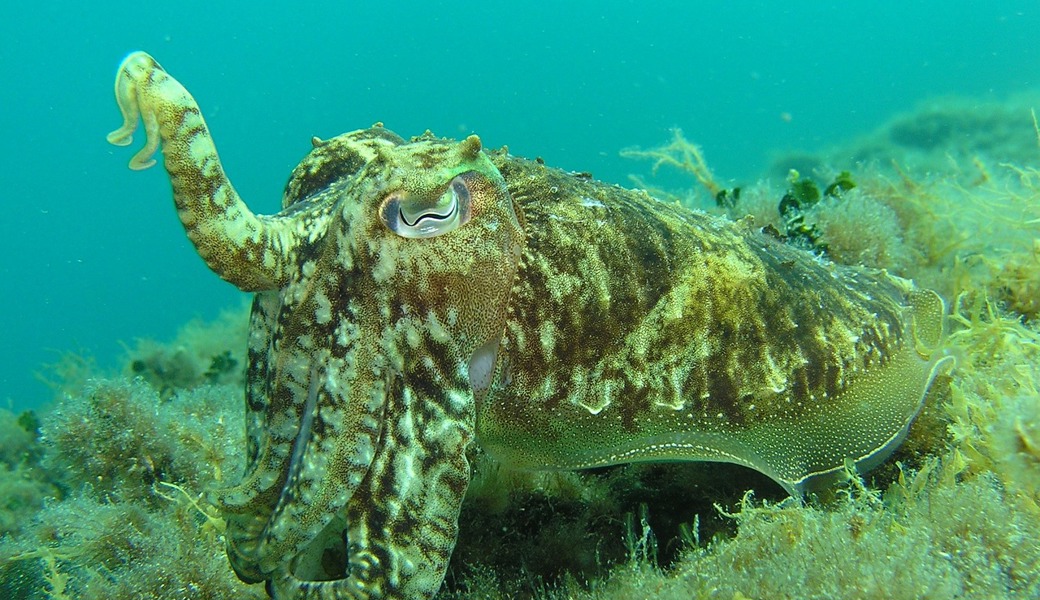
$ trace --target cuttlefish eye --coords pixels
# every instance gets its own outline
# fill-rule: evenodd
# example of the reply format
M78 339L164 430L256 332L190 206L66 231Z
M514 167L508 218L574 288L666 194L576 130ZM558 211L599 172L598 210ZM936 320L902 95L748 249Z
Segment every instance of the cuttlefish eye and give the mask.
M387 227L395 233L406 238L426 238L439 236L460 227L470 220L472 212L470 192L462 176L456 176L450 183L445 191L434 203L425 198L410 198L406 195L395 193L385 199L380 208L380 217Z

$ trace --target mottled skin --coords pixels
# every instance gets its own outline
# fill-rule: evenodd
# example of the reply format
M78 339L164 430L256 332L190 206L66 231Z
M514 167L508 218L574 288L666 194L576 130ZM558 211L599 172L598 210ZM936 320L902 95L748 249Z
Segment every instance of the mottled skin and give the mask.
M577 468L641 460L720 460L747 465L770 475L794 494L854 462L867 468L885 457L901 440L937 370L948 360L933 354L942 333L943 306L939 298L883 273L840 267L789 247L751 227L657 202L645 194L606 185L482 147L475 135L459 143L426 134L408 141L379 126L321 141L292 173L278 215L253 215L231 187L194 99L148 55L134 52L120 66L115 91L126 122L108 140L126 146L141 116L148 140L130 167L147 169L161 142L180 220L203 258L217 274L242 289L257 292L251 318L247 399L248 468L241 484L216 496L228 519L228 555L238 575L246 581L266 581L274 598L429 598L438 590L455 540L459 508L470 477L468 457L475 441L503 460L531 468Z

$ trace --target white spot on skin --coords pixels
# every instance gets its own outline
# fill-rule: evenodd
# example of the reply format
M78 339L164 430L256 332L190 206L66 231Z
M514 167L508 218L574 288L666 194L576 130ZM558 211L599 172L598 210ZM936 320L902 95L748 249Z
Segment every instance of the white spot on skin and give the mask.
M472 394L454 390L448 390L447 395L449 403L453 410L457 411L461 411L472 404ZM444 424L448 424L446 421Z
M339 250L337 257L339 267L345 271L350 270L353 265L353 257L350 250L352 246L351 241L343 231L335 231L335 237L336 243Z
M360 336L358 328L353 322L347 321L341 321L335 331L335 338L338 345L345 347L358 340Z
M402 497L407 497L409 489L418 476L415 466L414 456L409 452L397 452L397 464L395 467L396 481Z
M433 340L439 343L448 343L451 339L451 335L443 325L433 311L427 313L427 328Z
M539 338L544 356L551 360L555 346L555 338L556 330L555 325L549 320L543 322L539 328Z
M378 255L376 263L371 272L373 279L375 283L383 283L387 281L394 275L396 268L396 264L395 253L390 245L383 240L376 251Z
M278 481L280 474L274 471L263 471L257 479L257 486L260 491L265 491L273 487L276 481Z
M322 407L322 418L328 431L334 435L337 432L344 430L343 425L347 418L346 412L334 405L326 405ZM331 442L331 434L322 444Z
M400 326L404 329L405 337L406 342L411 349L415 349L418 348L421 341L421 336L419 331L411 319L402 319Z
M354 453L357 463L366 467L371 464L374 457L374 448L372 444L372 440L367 436L359 435L356 439L354 446Z
M332 306L330 301L326 294L322 291L318 291L315 296L315 301L317 306L315 310L315 318L317 323L323 325L328 324L332 319Z

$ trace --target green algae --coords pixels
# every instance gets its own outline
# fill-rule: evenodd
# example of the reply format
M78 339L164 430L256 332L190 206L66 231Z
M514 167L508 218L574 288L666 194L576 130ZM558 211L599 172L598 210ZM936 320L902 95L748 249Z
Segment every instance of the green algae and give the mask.
M214 384L200 381L161 396L167 383L113 376L82 377L78 367L58 387L53 405L27 422L0 410L0 470L8 470L0 481L0 528L0 597L15 599L56 598L157 598L265 598L263 589L241 583L228 568L219 536L219 523L202 492L236 479L244 461L240 454L242 422L240 373L226 375L235 382ZM126 362L175 353L199 357L190 370L204 379L209 356L222 354L229 343L241 354L239 340L227 337L228 323L245 318L241 309L234 318L226 315L213 324L190 324L169 347L147 341L128 351ZM71 360L60 363L79 365L90 361Z

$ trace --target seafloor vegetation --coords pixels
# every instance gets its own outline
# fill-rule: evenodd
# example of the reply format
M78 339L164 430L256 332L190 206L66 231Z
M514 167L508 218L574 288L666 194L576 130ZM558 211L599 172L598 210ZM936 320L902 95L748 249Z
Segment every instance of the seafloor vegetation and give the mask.
M1040 598L1040 141L1028 99L988 105L959 100L932 103L842 147L777 156L771 179L739 187L715 178L699 149L677 133L666 146L625 152L654 162L640 185L654 190L654 173L672 168L692 176L687 190L655 189L660 198L743 218L836 261L882 267L939 291L951 307L946 347L958 360L953 374L937 383L907 441L889 463L803 505L785 499L782 490L754 472L728 465L698 464L632 465L579 473L528 473L507 470L480 457L464 512L462 533L441 598L462 600L524 598L599 600L642 598ZM54 404L22 415L0 409L0 599L242 599L266 597L262 587L240 584L224 559L221 517L206 499L208 490L234 482L242 466L242 387L246 312L244 306L211 323L191 323L169 344L141 341L128 349L119 374L70 354L49 370Z

